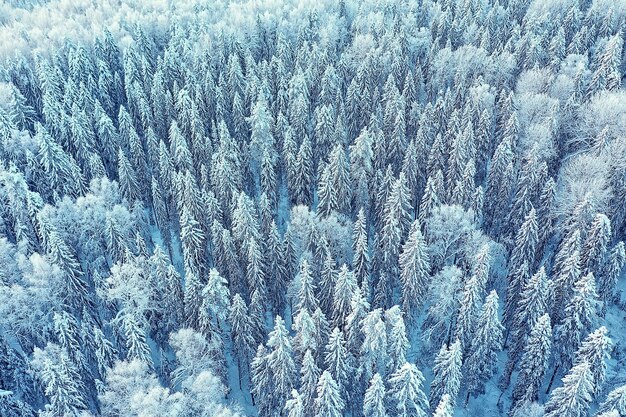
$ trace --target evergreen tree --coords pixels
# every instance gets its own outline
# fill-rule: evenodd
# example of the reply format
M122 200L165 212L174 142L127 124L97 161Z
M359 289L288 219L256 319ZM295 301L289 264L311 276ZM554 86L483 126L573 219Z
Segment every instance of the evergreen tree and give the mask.
M312 273L307 260L303 258L300 263L299 281L298 298L298 302L295 309L297 312L306 311L311 315L317 309L319 304L315 295L316 288L313 279Z
M504 320L507 324L513 321L515 309L519 301L519 297L525 284L525 274L521 273L524 268L531 269L533 265L536 254L536 250L538 235L538 225L536 221L536 216L534 208L531 208L520 228L517 234L509 265L509 281L507 289L507 294L505 306Z
M320 366L323 362L322 350L321 347L325 346L325 344L328 340L330 332L330 326L328 321L321 308L317 308L315 312L313 313L312 318L315 329L315 346L320 348L315 352L316 361Z
M441 399L437 407L434 412L433 417L452 417L454 412L454 408L452 404L451 398L449 394L444 394Z
M93 337L97 367L100 377L104 377L108 369L112 366L116 351L113 346L112 342L107 339L102 331L95 324L93 327Z
M361 364L359 372L364 381L368 381L376 373L385 374L386 366L388 361L387 352L387 341L385 325L381 318L382 310L376 309L367 314L361 323L361 331L364 337L360 352Z
M318 297L320 300L320 306L325 315L332 315L332 307L335 287L338 273L332 252L324 240L324 244L319 247L320 252L322 252L324 257L321 263L320 273L321 277L318 293Z
M90 305L88 294L88 287L83 277L84 276L79 263L71 250L55 229L50 231L48 238L48 256L53 264L57 265L65 275L65 287L63 290L64 303L73 309L78 310L83 306Z
M202 284L200 278L196 272L191 270L185 270L185 278L184 297L183 301L186 320L186 324L190 327L197 329L201 328L200 327L202 300L201 293L202 295Z
M291 393L291 398L286 401L285 406L285 410L287 413L287 417L305 417L305 407L302 396L298 392L295 388Z
M582 417L588 415L589 410L593 397L593 387L591 365L586 362L583 362L573 367L563 379L563 386L555 389L551 394L545 406L546 417Z
M205 242L205 235L196 219L186 206L183 206L180 218L180 236L182 247L185 269L195 274L201 274L204 268Z
M460 341L463 349L466 353L471 341L475 339L474 331L480 312L480 301L482 294L482 289L477 277L473 275L466 281L461 299L456 321L456 329L454 334L456 339Z
M283 252L284 250L281 238L276 223L272 219L266 245L267 256L266 257L266 270L269 272L264 275L274 275L274 279L269 281L270 286L269 290L275 312L282 312L286 303L285 294L289 279L288 272L285 266L285 261L283 258Z
M601 404L598 411L598 416L604 416L603 412L604 413L608 413L615 412L618 417L626 416L626 386L619 386L608 393L607 398Z
M426 417L428 411L430 407L426 396L423 391L424 377L414 364L409 363L405 363L392 374L389 378L389 393L395 412L398 417L407 417L411 416L418 417Z
M403 310L407 313L409 323L412 323L415 319L419 308L422 304L427 291L430 267L429 258L426 248L426 244L421 232L419 221L415 220L412 225L407 240L404 245L399 259L400 271L400 280L402 284L402 298L401 296Z
M443 180L441 171L437 171L437 176L429 176L427 180L425 190L422 197L419 208L419 213L418 218L421 225L424 225L426 221L430 216L432 209L444 201L444 197L439 189L442 188Z
M363 285L369 285L369 272L370 262L367 232L367 222L364 209L360 208L354 225L353 234L353 247L354 255L352 265L357 282L363 289Z
M460 390L462 373L462 349L459 339L449 346L443 345L436 358L433 370L434 377L431 383L431 389L429 399L429 403L433 406L440 403L444 395L449 395L452 405Z
M552 343L552 329L549 316L545 314L537 320L528 337L520 363L520 370L513 391L512 398L513 396L512 410L514 410L523 404L537 400L540 388L548 368L549 361Z
M599 293L601 298L604 302L603 307L603 311L605 311L608 303L612 300L612 298L617 279L626 261L626 252L624 248L624 243L620 241L612 248L602 269L604 271L600 274Z
M353 195L354 203L354 207L364 208L369 206L369 184L373 171L373 162L374 156L372 148L374 138L366 126L350 146L350 173L355 193Z
M153 366L150 349L147 340L145 332L140 323L131 313L127 313L122 318L122 323L126 345L128 359L132 360L136 359L148 364L149 368Z
M293 179L293 193L291 193L293 201L297 204L311 204L312 200L312 194L311 190L313 185L313 159L311 145L307 135L303 139L294 162L293 172L290 175L288 171L288 176Z
M555 319L561 319L564 315L564 310L568 301L573 295L573 290L575 283L579 281L581 277L580 260L580 254L578 250L574 250L568 258L563 261L562 265L562 269L558 271L558 275L554 279L554 294L553 315Z
M385 320L387 328L387 334L388 352L389 360L387 369L391 371L400 368L406 361L406 356L410 345L408 340L402 311L397 304L385 312Z
M539 197L539 203L537 211L537 220L541 227L538 232L539 236L538 243L537 252L541 253L551 235L553 229L554 217L553 208L555 204L556 194L556 184L553 178L549 178L544 184Z
M272 398L274 404L284 404L288 398L295 384L296 378L296 373L291 344L287 330L284 325L284 322L280 316L276 316L275 325L273 330L268 336L268 340L267 345L269 349L267 360L267 365L272 376L273 383Z
M255 341L251 333L251 321L248 315L248 308L244 300L239 294L234 294L230 307L229 321L231 328L231 336L237 358L241 384L241 379L242 363L248 364L251 359L253 353Z
M264 339L266 335L266 328L264 304L263 305L262 297L259 291L255 289L252 293L250 300L249 307L249 316L250 316L252 325L251 326L252 334L256 342L258 343Z
M569 231L567 235L563 238L559 245L557 252L556 252L552 268L552 275L556 277L565 269L564 266L568 263L568 259L577 250L580 254L581 244L581 240L580 230L577 228L572 231Z
M372 378L370 382L369 387L366 391L363 404L363 415L366 417L386 417L387 413L385 407L385 388L381 377L377 372Z
M575 365L584 362L591 364L593 392L595 396L600 393L606 377L607 366L607 362L610 358L610 353L612 346L612 341L607 335L607 329L602 326L587 336L575 354Z
M476 322L475 329L470 345L466 367L466 372L468 380L468 394L484 393L484 385L494 374L497 362L497 356L502 347L502 335L504 328L501 324L498 315L498 296L494 289L486 298Z
M343 264L338 274L333 297L333 320L336 326L343 330L351 308L351 303L353 295L357 288L356 280L353 272L348 270L347 266Z
M202 308L203 312L207 313L211 319L215 320L218 327L222 329L228 316L230 304L230 293L228 287L228 283L226 279L220 275L218 271L213 267L209 272L207 282L202 292L203 303Z
M338 209L337 196L336 192L333 188L332 175L330 165L326 164L323 168L320 166L321 174L318 184L318 189L317 193L318 197L318 202L317 211L320 216L325 217L329 215L333 211Z
M587 238L582 247L581 254L581 264L583 268L590 272L598 273L598 267L607 251L607 247L611 237L611 227L610 220L603 214L599 213L595 217L587 233Z
M74 196L77 196L83 189L83 181L81 169L76 163L73 157L67 154L59 144L55 141L41 124L37 123L35 139L38 145L37 160L42 166L46 174L43 180L50 188L47 192L51 192L55 191Z
M370 307L361 290L357 288L354 292L350 303L351 309L346 322L346 335L348 350L354 357L359 354L362 342L363 342L364 336L361 332L361 323L366 317Z
M336 207L337 210L343 213L349 213L351 205L351 194L350 167L348 159L342 145L337 144L330 154L329 162L328 166L331 173L331 181L333 193L335 196L337 206Z
M300 374L300 390L302 393L302 400L304 407L304 412L307 417L313 415L318 381L319 381L321 371L317 366L314 358L310 350L307 350L304 355L302 362Z
M80 375L65 352L56 345L48 343L44 349L34 348L32 366L39 372L39 376L45 388L45 392L49 402L41 414L45 416L79 416L82 410L86 410L87 406L84 396L84 387L81 381Z
M578 349L584 336L589 333L596 317L596 301L595 280L593 274L589 273L575 283L574 294L572 298L565 307L564 317L561 323L555 327L555 338L558 356L563 367L569 367L573 362L576 350Z
M250 392L252 396L253 402L261 415L270 415L273 409L272 398L273 380L269 365L269 360L267 350L264 345L259 345L256 352L255 356L250 365L251 380L252 384Z
M352 377L353 371L350 357L346 347L346 343L342 332L335 326L328 339L328 343L325 348L325 360L326 370L329 371L337 383L339 389L343 392L344 388L348 386L349 377Z
M508 137L504 137L497 147L491 160L490 167L487 177L486 197L488 202L486 219L487 223L490 227L498 227L500 222L498 217L503 215L504 207L508 206L512 185L511 180L513 172L513 162L514 156L512 138Z
M315 403L315 417L341 417L344 409L344 403L341 397L339 389L336 383L328 371L324 371L320 377L317 388L317 397Z
M514 370L522 353L525 348L526 340L540 318L549 312L549 303L551 292L551 287L543 266L539 271L528 281L520 297L513 322L512 329L512 338L509 349L509 355L502 381L504 386L508 386L510 376Z
M269 152L274 147L274 138L272 134L272 127L273 121L267 107L267 103L264 94L259 94L255 105L251 110L248 120L251 134L249 143L251 158L251 162L260 167L264 152ZM270 158L274 156L269 154Z

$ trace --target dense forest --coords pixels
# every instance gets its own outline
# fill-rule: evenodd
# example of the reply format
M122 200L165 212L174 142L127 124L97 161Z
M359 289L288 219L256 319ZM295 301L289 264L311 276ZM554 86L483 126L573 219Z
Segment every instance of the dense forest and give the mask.
M5 417L434 417L470 416L545 417L626 417L626 141L626 3L622 0L417 0L219 3L181 2L179 9L159 3L127 14L143 18L120 20L130 4L124 0L111 19L115 5L105 0L82 5L65 14L67 1L15 1L0 5L0 181L0 416ZM74 31L88 18L103 28ZM55 27L36 26L47 13Z

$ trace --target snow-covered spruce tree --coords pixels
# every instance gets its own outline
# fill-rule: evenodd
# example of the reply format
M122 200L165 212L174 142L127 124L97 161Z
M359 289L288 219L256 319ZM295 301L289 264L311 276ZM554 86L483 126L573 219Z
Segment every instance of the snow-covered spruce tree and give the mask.
M250 365L251 380L252 384L250 392L252 397L253 404L258 408L260 415L270 415L273 408L271 398L271 394L273 387L273 381L271 371L269 367L269 360L266 347L263 345L259 345L257 349L256 354Z
M206 285L202 290L201 323L202 327L202 317L207 321L214 321L214 323L203 323L206 329L216 326L220 332L224 330L230 307L230 292L228 286L228 281L213 267L209 272Z
M324 371L320 377L317 387L317 397L315 401L315 417L341 417L344 409L344 403L341 398L341 394L336 383L328 371Z
M608 413L615 412L617 416L622 417L620 416L626 415L626 386L619 386L608 393L607 398L600 404L598 415L600 416L605 414L602 413Z
M375 309L368 313L361 322L361 331L364 337L360 350L360 354L361 362L359 370L362 380L369 381L375 373L386 374L386 367L388 359L388 347L387 334L385 324L382 319L382 313L381 309Z
M64 351L57 345L48 343L44 349L36 348L33 355L32 365L40 374L40 378L45 390L49 402L42 411L41 415L53 417L57 415L78 416L82 410L86 410L87 406L84 396L84 387L77 369Z
M372 161L374 156L372 147L373 143L373 137L366 126L349 147L350 153L350 174L352 179L352 183L356 185L353 195L353 207L362 209L370 206L370 186L369 181L372 177L373 169Z
M385 399L386 393L383 381L380 375L376 372L370 381L369 386L365 393L363 404L363 415L366 417L386 417L387 415L385 404Z
M302 393L302 400L304 407L304 414L307 416L313 416L314 402L316 397L317 387L321 372L317 366L314 358L310 350L307 350L303 358L300 370L300 390Z
M337 196L336 192L333 190L332 173L330 165L326 164L323 169L319 180L317 193L318 197L318 201L317 212L324 217L329 215L334 210L338 210Z
M268 337L267 346L269 351L267 357L267 365L272 376L272 387L271 400L274 407L278 407L286 402L294 386L297 377L296 372L291 344L287 330L281 317L276 315L275 325L273 331L269 333Z
M429 397L429 404L435 408L434 404L439 404L444 395L449 395L451 404L454 404L457 396L461 387L462 371L462 348L459 340L457 340L449 346L443 345L436 357L433 369L434 376L431 385L431 389Z
M356 220L354 223L353 238L353 246L354 256L352 262L352 266L355 276L360 287L369 286L370 276L369 278L370 262L367 228L367 220L364 208L360 207Z
M422 374L414 364L409 363L405 363L392 374L388 378L389 392L393 409L398 417L406 417L410 416L421 417L425 417L430 409L427 397L423 391L424 378Z
M361 331L361 324L369 312L370 306L363 294L361 290L357 288L354 292L350 303L351 309L346 322L346 338L348 351L352 353L355 358L359 353L364 339L364 335Z
M545 417L580 417L588 415L589 410L593 397L593 378L590 364L584 361L573 367L563 379L563 386L555 389L550 396L545 406Z
M302 396L298 392L295 388L291 393L291 398L286 401L285 405L285 409L287 417L305 417L305 408Z
M576 354L574 365L563 379L563 386L558 388L553 391L546 406L547 415L568 415L576 416L587 415L591 404L599 391L604 380L606 368L606 361L609 356L610 339L606 335L606 328L600 328L585 340Z
M454 412L454 407L451 398L449 394L444 394L438 404L434 412L433 417L452 417Z
M354 371L353 366L353 360L346 348L346 344L343 333L339 329L335 327L328 338L328 343L325 348L325 352L324 361L326 368L331 374L342 392L344 392ZM341 394L345 401L345 394Z
M128 313L121 317L121 325L124 333L124 337L126 345L127 357L130 360L138 360L147 364L151 369L153 366L153 362L151 356L151 351L147 341L145 332L140 323L133 315L132 313Z
M601 392L606 376L607 366L607 362L610 358L610 353L612 346L612 341L607 335L608 330L603 326L588 335L576 352L574 364L578 364L585 361L591 365L593 394L596 395Z
M118 167L120 186L123 195L130 203L140 197L139 182L135 170L126 156L123 150L120 148L118 152Z
M429 258L419 222L415 220L412 225L407 239L402 249L399 260L400 270L400 280L402 284L402 297L401 295L402 306L407 315L409 323L413 323L417 316L418 310L422 303L427 291L429 274L430 270Z
M295 312L306 311L311 315L318 307L318 301L315 294L316 287L313 278L312 272L306 259L303 259L300 264L299 275L298 303L295 307Z
M441 171L438 171L439 176L429 176L427 180L425 190L422 196L419 208L419 213L418 218L421 225L424 225L426 220L430 216L431 210L445 200L440 190L443 181Z
M610 220L604 214L600 213L595 216L593 223L587 232L587 236L586 240L582 246L581 255L581 264L583 269L598 275L598 268L602 261L608 249L608 244L611 238L611 227Z
M315 324L314 320L307 310L302 310L295 316L292 328L295 332L293 339L293 347L296 354L296 359L301 360L306 351L310 350L314 353L316 357L320 357L320 351L322 346L318 346L316 322Z
M385 312L385 321L387 329L387 340L389 361L387 367L388 371L390 372L402 366L406 361L407 352L410 346L403 317L403 312L397 304Z
M532 269L536 253L538 226L534 208L531 208L517 233L514 246L509 263L509 281L507 289L507 294L504 311L504 322L508 325L513 321L515 309L519 301L519 298L525 284L526 273L520 273L525 269L527 271Z
M574 361L575 353L586 334L590 332L596 319L597 311L597 305L595 287L595 282L593 274L589 273L577 281L574 288L574 294L566 306L563 320L555 328L555 350L559 360L557 364L565 368L569 368Z
M513 150L514 143L511 136L504 137L496 148L490 163L490 169L487 176L486 198L488 202L486 212L486 224L495 230L499 230L501 220L497 220L504 215L503 210L508 204L510 197L512 187L511 180L513 172L513 161L515 156Z
M494 375L497 361L497 356L502 347L503 332L504 328L501 323L498 315L499 297L494 289L486 298L484 303L475 323L475 329L468 344L468 352L465 367L466 368L468 397L472 394L484 393L484 384Z
M611 250L603 266L602 271L599 277L599 281L598 290L600 297L603 302L602 310L603 314L611 303L617 280L618 277L626 261L626 252L624 248L624 244L621 240Z
M348 269L347 265L344 264L340 269L338 274L333 296L333 323L342 330L346 325L346 321L348 317L351 303L353 295L357 288L356 278L353 272Z
M294 165L294 171L291 175L294 183L294 188L295 202L298 204L311 204L312 200L312 193L311 191L313 183L313 165L311 145L308 136L305 136L298 151Z
M273 273L274 278L268 281L270 297L274 312L278 314L283 313L286 303L286 289L290 278L286 269L283 257L283 247L282 240L276 222L272 220L265 247L266 255L266 261L265 265L266 271L265 275L270 277Z
M540 317L549 312L548 304L550 299L551 289L550 282L542 266L537 273L527 282L520 297L512 325L511 335L508 353L508 359L506 364L504 373L500 382L502 386L508 386L511 375L517 365L518 361L522 354L525 347L526 340Z
M231 337L238 365L240 384L241 380L242 370L247 368L254 352L254 347L255 341L252 335L251 330L252 324L248 312L248 307L243 299L239 294L235 294L232 299L228 319L231 330Z
M320 247L321 254L324 258L321 263L320 273L321 277L319 285L317 298L319 299L322 310L327 316L332 314L332 308L334 292L338 273L335 260L331 251L327 244Z
M526 343L519 367L520 369L513 391L512 396L513 400L511 410L512 415L517 408L538 399L539 390L542 384L548 368L552 345L552 330L549 316L546 313L537 320L531 331Z
M329 162L328 166L331 173L331 177L332 191L335 196L337 203L336 209L340 212L347 213L350 211L351 203L350 172L349 173L350 167L347 155L342 146L338 143L332 151L329 158Z
M460 341L463 351L466 352L469 347L470 341L474 339L474 332L480 311L480 304L483 290L477 277L473 275L466 281L461 298L459 310L456 319L456 328L453 336Z
M580 268L580 254L578 250L574 250L567 259L564 260L562 269L557 271L557 275L553 275L554 289L554 300L552 315L557 321L563 317L565 306L571 297L572 297L574 285L582 276L582 272Z

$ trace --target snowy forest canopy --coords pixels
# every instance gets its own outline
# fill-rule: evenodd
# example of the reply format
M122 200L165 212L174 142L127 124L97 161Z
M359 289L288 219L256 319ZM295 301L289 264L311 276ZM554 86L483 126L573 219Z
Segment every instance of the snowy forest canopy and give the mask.
M176 2L10 0L0 5L0 410L1 417L447 417L458 416L557 417L626 417L626 284L624 275L626 224L626 0L436 0Z

